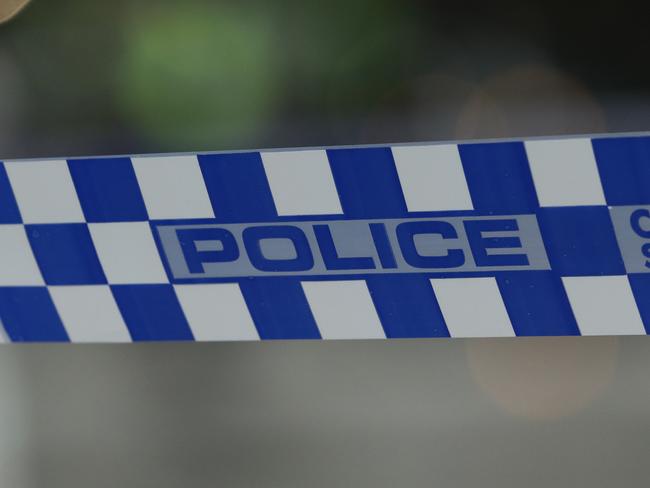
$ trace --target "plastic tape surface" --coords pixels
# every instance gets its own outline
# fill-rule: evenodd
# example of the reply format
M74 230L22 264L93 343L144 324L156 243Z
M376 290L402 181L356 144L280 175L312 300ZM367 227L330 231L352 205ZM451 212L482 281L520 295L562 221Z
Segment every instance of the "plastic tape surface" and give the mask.
M408 145L46 160L3 161L0 165L0 315L5 341L117 342L182 340L337 339L577 335L641 335L650 330L650 136L632 135Z

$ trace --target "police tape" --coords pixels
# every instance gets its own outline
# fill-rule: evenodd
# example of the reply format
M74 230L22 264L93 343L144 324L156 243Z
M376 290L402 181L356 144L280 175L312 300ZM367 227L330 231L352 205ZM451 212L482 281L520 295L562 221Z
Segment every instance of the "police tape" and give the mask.
M184 340L211 341L275 339L330 339L598 335L637 335L650 330L650 135L632 135L453 143L169 155L6 161L0 164L0 318L8 341L110 342Z

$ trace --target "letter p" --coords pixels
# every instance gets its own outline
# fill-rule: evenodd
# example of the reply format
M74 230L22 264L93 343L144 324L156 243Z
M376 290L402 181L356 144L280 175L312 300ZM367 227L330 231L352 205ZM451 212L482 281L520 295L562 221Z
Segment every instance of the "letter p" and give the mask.
M176 234L184 256L188 269L192 273L205 273L203 263L215 263L233 261L239 259L239 250L235 239L232 233L225 229L219 228L195 228L191 229L177 229Z

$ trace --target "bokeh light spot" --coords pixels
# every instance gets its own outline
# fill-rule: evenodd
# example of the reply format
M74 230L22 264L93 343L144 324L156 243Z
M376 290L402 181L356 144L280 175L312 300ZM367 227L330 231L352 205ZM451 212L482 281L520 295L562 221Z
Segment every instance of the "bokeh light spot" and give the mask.
M503 70L481 82L466 102L459 115L456 128L456 137L461 139L482 138L517 137L564 134L594 133L603 132L606 127L605 118L602 108L586 86L567 74L553 67L542 64L522 64Z
M619 344L617 337L520 338L513 339L470 340L466 344L467 359L472 376L478 385L495 404L508 413L530 419L557 419L576 413L587 407L601 395L614 379L617 363Z

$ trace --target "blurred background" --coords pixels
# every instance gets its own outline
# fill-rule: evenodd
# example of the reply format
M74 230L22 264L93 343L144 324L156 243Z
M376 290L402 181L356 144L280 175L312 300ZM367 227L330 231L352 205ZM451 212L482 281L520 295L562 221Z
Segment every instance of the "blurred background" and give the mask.
M0 487L132 486L162 488L176 486L483 486L648 486L647 455L650 448L650 344L647 338L547 339L234 344L155 344L104 346L0 345ZM365 0L320 2L309 6L300 1L130 1L36 0L0 27L0 159L355 144L650 130L650 31L643 13L622 3L540 1L454 2ZM0 13L18 6L18 0L0 0Z

